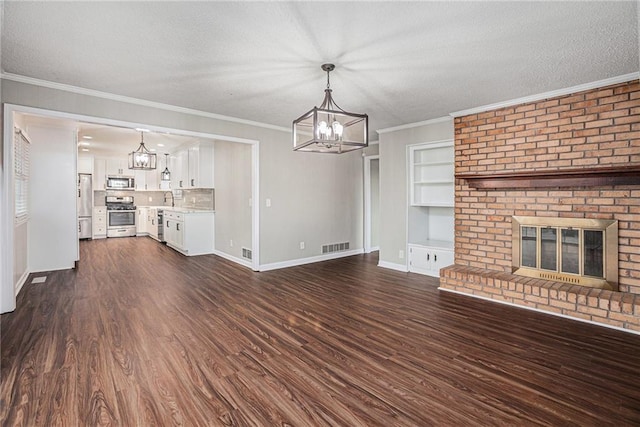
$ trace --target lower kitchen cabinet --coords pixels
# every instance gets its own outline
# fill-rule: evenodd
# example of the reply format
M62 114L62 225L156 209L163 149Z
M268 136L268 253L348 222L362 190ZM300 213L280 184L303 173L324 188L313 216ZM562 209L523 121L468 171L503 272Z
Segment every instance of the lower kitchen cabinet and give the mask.
M164 210L164 235L167 245L187 256L195 255L210 254L214 252L214 213L209 211L200 212L196 211L182 212L184 211Z
M439 270L444 267L454 264L454 252L451 243L445 242L439 242L442 244L437 244L430 246L415 244L408 244L409 258L409 271L435 277L439 277Z
M106 238L107 232L107 214L106 207L94 207L92 213L92 238L95 239L102 238Z
M158 208L149 208L147 213L146 224L146 230L149 235L150 236L158 241L159 236L158 235L158 222L157 224Z
M136 236L144 236L149 234L149 231L147 227L147 221L148 215L150 208L146 207L137 207L136 226Z

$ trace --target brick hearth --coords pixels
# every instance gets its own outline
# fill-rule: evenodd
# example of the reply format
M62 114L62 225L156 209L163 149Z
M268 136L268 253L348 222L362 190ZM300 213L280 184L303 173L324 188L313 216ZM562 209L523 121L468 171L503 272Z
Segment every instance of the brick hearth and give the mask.
M457 178L455 194L455 265L441 270L441 288L502 301L640 332L640 185L587 186L577 187L475 189L463 179ZM456 175L504 173L528 171L558 171L580 168L591 170L598 168L640 166L640 83L635 81L458 118L455 118ZM511 219L512 215L616 219L619 225L619 293L511 275Z

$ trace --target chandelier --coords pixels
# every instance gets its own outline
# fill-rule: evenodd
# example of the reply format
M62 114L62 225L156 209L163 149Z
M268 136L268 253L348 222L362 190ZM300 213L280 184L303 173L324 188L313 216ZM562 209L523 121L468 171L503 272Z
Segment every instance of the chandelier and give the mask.
M297 119L293 121L293 150L301 151L339 154L367 147L368 143L368 115L347 112L338 106L332 98L332 91L330 87L329 75L335 68L334 64L322 64L321 69L327 73L327 83L324 99L320 107L315 107Z
M161 174L161 181L169 181L171 180L171 176L170 172L168 168L168 153L165 153L165 168L163 172Z
M152 170L156 169L156 154L151 152L145 147L144 142L144 132L141 131L141 141L140 145L137 150L134 151L128 154L128 168L138 170Z

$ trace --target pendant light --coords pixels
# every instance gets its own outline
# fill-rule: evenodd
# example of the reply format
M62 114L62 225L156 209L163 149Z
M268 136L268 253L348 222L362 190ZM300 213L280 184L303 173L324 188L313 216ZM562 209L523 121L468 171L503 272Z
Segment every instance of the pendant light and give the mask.
M168 153L165 153L165 168L163 172L162 170L161 177L161 181L170 181L171 179L171 175L169 170L168 169Z
M368 146L368 115L347 112L338 106L332 98L332 91L330 87L329 75L335 68L335 64L322 64L321 69L327 73L327 85L324 99L320 107L315 107L297 119L293 121L293 150L301 151L338 154L363 148Z
M151 152L145 147L144 142L144 132L141 131L141 141L140 145L137 150L136 150L128 154L128 168L136 170L152 170L156 169L156 154Z

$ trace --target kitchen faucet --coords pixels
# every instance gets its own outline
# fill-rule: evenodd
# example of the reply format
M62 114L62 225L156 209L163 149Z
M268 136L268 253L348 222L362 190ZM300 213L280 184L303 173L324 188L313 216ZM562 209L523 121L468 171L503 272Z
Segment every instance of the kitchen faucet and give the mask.
M171 207L175 207L174 197L172 191L169 191L164 193L164 203L168 202L167 201L167 194L170 194L171 196Z

